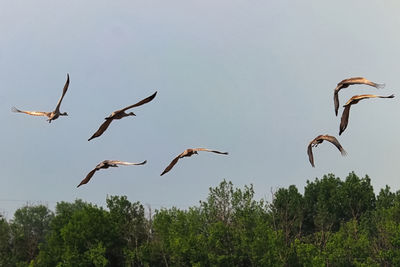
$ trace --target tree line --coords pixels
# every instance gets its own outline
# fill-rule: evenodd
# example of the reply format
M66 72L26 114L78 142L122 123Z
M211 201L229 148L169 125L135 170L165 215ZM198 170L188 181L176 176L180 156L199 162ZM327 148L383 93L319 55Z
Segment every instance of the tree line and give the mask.
M224 180L215 188L210 188L207 199L185 210L174 208L157 210L153 212L138 202L130 202L126 196L111 196L106 199L107 209L77 199L74 203L58 202L54 212L42 205L24 206L16 211L13 218L8 221L0 215L0 266L199 266L400 266L400 191L394 192L387 186L375 195L369 176L359 178L355 173L351 173L343 180L331 174L307 182L302 195L294 185L276 190L271 201L254 200L254 189L252 185L236 189L231 182Z

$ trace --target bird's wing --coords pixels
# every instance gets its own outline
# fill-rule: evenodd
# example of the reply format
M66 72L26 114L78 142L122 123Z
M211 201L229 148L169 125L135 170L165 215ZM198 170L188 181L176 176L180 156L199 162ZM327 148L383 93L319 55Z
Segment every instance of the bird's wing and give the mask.
M368 85L374 87L378 89L385 87L385 84L381 84L375 83L365 78L361 77L353 77L355 78L350 78L343 81L341 82L344 82L350 85L353 84L363 84Z
M118 111L118 112L125 111L131 108L135 107L140 106L149 102L153 100L155 97L157 93L157 90L154 94L142 100L137 103L126 107Z
M112 119L106 119L105 121L99 128L88 140L89 141L94 138L101 136L106 130L109 126L112 121Z
M371 98L373 98L382 97L380 96L369 94L364 94L362 95L358 95L351 98L351 99L356 100L361 100Z
M325 141L326 140L330 142L336 146L339 150L344 157L347 154L345 150L343 148L339 142L334 136L325 135L322 137Z
M338 83L338 85L348 85L346 86L350 85L360 83L364 80L366 80L365 78L361 77L351 77L353 78L349 78L345 79Z
M46 112L34 111L26 111L20 110L14 107L12 107L12 112L24 113L29 115L38 116L49 116L50 112Z
M310 142L308 146L307 153L309 157L309 160L313 168L314 166L315 168L313 155L312 148L312 142Z
M216 153L221 154L228 155L228 152L222 152L214 150L212 150L204 148L196 148L192 150L195 151L204 151Z
M345 105L344 108L341 119L339 135L341 135L343 131L347 128L349 116L350 110L351 105Z
M338 92L344 87L348 87L349 85L360 84L365 84L374 87L378 89L385 87L385 84L380 84L372 82L362 77L355 77L347 79L340 81L334 91L334 98L335 112L336 116L337 116L339 105ZM358 97L362 97L361 96L354 96L345 104L347 104ZM363 97L364 98L359 98L360 100L369 97ZM361 95L364 96L368 96L366 95Z
M58 101L57 106L56 104L56 108L55 110L59 111L60 106L65 94L66 94L66 93L68 89L70 80L69 78L69 74L67 74L67 80L64 86L62 95Z
M171 161L171 162L162 173L160 176L161 176L170 171L173 167L178 161L180 158L182 154L179 155Z
M88 173L86 177L83 179L77 187L81 186L82 185L88 183L94 174L98 169L96 168L94 169Z
M334 94L334 105L336 117L338 115L339 103L338 92L339 91L335 89Z
M364 99L373 98L394 98L394 94L387 96L376 95L370 94L365 94L361 95L356 95L350 98L346 104L345 105L351 104L351 102L355 101L359 101Z
M378 96L376 97L383 98L394 98L394 94L387 96Z
M139 163L133 163L121 161L113 160L109 161L110 164L125 165L142 165L146 164L147 160L144 161Z

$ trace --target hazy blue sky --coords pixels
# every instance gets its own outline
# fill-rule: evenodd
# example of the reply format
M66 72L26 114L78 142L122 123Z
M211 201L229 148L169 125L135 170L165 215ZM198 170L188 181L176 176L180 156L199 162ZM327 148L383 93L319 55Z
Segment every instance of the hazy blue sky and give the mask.
M342 178L353 170L360 176L369 175L376 190L387 184L395 191L400 188L399 165L400 132L399 115L400 3L394 0L322 1L318 0L242 1L131 1L43 1L0 0L0 119L1 123L0 158L2 169L0 176L0 212L11 218L14 211L28 201L33 204L48 204L52 209L57 201L73 201L78 198L103 206L107 195L127 195L130 201L139 201L155 208L176 206L182 208L194 205L207 196L209 187L218 185L224 177L238 186L253 183L258 198L270 198L270 190L294 184L302 191L307 180L332 172ZM340 115L335 118L333 104L333 89L340 80L355 76L363 76L373 81L387 84L382 90L357 86L340 91L340 100L342 105L353 95L367 93L395 94L398 98L365 100L352 108L348 129L338 137ZM134 110L137 116L113 122L103 136L88 142L89 138L112 111L134 103L152 94L156 89L159 93L152 102ZM70 86L60 109L70 114L48 124L44 118L12 113L11 106L27 110L53 111L68 73L71 79ZM136 162L147 160L147 165L107 169L97 173L87 186L75 187L95 165L105 159L116 159ZM307 143L319 134L336 135L349 155L344 158L330 143L324 143L314 150L316 168L311 167L306 153ZM170 173L160 177L162 171L177 154L190 147L204 147L230 152L229 156L204 153L181 160Z

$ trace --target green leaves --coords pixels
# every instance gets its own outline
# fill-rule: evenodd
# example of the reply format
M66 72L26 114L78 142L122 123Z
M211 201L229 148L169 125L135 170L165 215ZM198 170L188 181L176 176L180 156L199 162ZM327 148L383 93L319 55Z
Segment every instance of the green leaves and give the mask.
M208 197L197 206L182 210L173 207L152 212L150 206L147 212L139 202L130 202L126 196L111 196L106 199L107 209L78 200L73 203L61 202L57 204L54 214L43 206L27 206L16 211L14 219L9 222L0 217L0 266L189 266L400 266L400 192L391 192L389 187L383 188L376 197L369 177L360 178L351 172L344 181L331 173L311 182L307 181L303 195L294 185L278 189L274 194L271 202L254 199L255 193L252 185L236 189L231 182L224 180L215 188L210 188Z
M11 232L10 227L7 221L0 215L0 266L12 266L11 261L12 261L11 256L12 258L11 247Z

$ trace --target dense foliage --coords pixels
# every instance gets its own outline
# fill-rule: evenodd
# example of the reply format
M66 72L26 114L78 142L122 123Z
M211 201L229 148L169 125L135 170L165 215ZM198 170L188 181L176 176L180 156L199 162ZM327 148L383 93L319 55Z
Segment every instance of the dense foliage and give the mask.
M156 210L153 214L150 208L146 209L138 202L131 203L126 197L112 196L107 199L107 210L77 199L74 203L58 202L54 213L44 206L26 206L16 211L12 220L8 221L0 216L0 266L211 266L400 266L400 191L392 192L388 186L375 195L368 176L361 179L351 172L348 177L343 181L331 174L307 183L302 195L294 185L276 191L271 202L255 201L253 186L246 186L242 189L234 188L231 182L222 181L218 187L211 188L207 199L196 206L184 211L176 208Z

